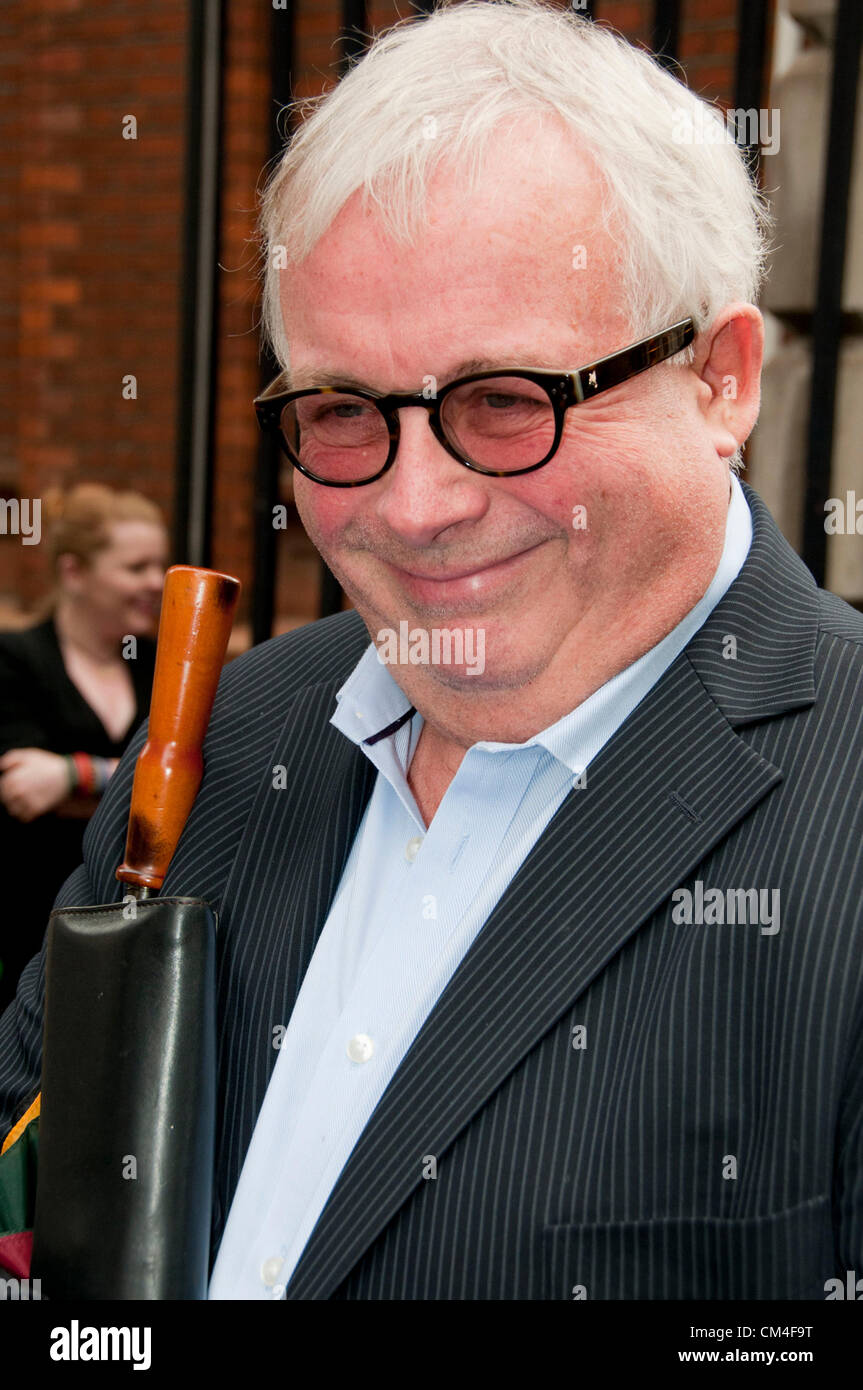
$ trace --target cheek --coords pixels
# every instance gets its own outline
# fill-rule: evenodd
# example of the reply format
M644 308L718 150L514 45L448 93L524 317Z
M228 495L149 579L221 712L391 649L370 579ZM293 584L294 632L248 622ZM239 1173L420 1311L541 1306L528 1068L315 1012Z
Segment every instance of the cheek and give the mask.
M323 488L295 472L294 498L301 522L314 543L322 549L336 547L343 532L357 514L359 505L352 489Z
M311 499L306 493L306 487L300 485L300 475L295 473L294 499L300 521L303 527L314 543L318 543L320 533L317 522L316 511Z
M580 503L598 512L626 511L631 500L649 490L663 470L668 450L666 432L656 429L656 420L629 415L616 417L595 418L584 422L577 432L565 437L561 449L561 463L567 474L566 482L555 489L558 503Z
M104 578L101 587L107 603L114 603L128 599L136 593L139 587L139 579L124 570L120 569L108 572Z
M534 475L527 474L506 484L509 495L516 500L525 513L532 513L542 518L547 532L571 538L578 524L592 511L596 512L602 496L602 483L596 474L565 459L554 462ZM581 526L582 546L587 538L585 528Z
M96 602L102 605L106 606L112 602L116 594L116 576L111 570L98 573L94 573L91 592Z

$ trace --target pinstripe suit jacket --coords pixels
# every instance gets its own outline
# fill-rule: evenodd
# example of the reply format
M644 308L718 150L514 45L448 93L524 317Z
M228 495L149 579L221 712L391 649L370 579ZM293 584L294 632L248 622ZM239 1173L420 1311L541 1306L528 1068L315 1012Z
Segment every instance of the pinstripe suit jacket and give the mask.
M349 1158L288 1287L293 1299L674 1299L823 1298L826 1279L863 1269L863 823L859 771L863 740L863 617L816 585L749 488L754 524L753 546L741 573L704 626L591 765L586 789L571 792L507 889L417 1036ZM366 757L329 724L335 694L370 640L356 612L330 618L252 649L224 672L205 749L205 777L163 891L205 897L218 907L220 1069L214 1253L274 1062L273 1027L288 1020L376 776ZM63 886L58 905L116 900L133 764L143 733L137 736L85 841L85 863ZM10 1123L37 1091L43 962L35 959L0 1030L1 1118ZM707 888L780 890L781 929L768 935L755 924L676 924L672 892L697 880ZM289 790L274 790L272 769L285 764Z

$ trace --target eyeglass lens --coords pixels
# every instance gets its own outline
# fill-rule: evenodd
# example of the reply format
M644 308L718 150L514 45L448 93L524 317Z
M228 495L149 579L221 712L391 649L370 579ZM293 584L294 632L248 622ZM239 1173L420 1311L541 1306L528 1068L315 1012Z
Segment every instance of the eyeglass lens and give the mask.
M550 399L543 387L519 377L496 377L466 383L445 394L441 409L441 423L446 437L459 456L482 468L500 472L527 468L542 461L552 449L555 433L555 413ZM303 467L319 477L338 482L356 481L375 475L384 467L391 444L386 419L373 401L347 393L326 393L301 397L285 406L280 419L285 438Z

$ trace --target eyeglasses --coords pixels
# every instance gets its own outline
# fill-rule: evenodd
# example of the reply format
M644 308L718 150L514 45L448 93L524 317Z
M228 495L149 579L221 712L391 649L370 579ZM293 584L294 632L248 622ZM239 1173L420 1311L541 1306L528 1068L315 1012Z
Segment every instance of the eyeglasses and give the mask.
M660 333L571 372L525 369L505 369L466 376L450 382L438 392L380 395L339 385L290 391L283 389L287 374L281 373L253 403L262 430L277 434L288 459L304 476L327 487L356 487L376 481L390 468L396 457L400 438L399 409L418 406L428 410L430 427L440 444L458 462L478 473L497 477L521 475L536 470L551 460L560 445L567 410L624 382L682 350L695 338L694 320L687 318Z

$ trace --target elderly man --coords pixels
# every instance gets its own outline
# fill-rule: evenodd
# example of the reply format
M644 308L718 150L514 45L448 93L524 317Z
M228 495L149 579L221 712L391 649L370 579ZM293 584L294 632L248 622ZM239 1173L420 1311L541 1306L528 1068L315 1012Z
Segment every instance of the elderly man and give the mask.
M220 1098L211 1298L314 1299L824 1298L832 1280L863 1267L863 1034L859 766L863 619L818 587L735 469L758 412L763 327L756 307L768 222L734 144L679 142L680 112L702 118L701 103L645 54L562 9L470 2L397 27L320 103L287 152L266 193L267 322L286 371L256 404L293 463L299 515L356 608L254 649L224 673L205 750L206 777L163 890L207 897L220 913ZM60 904L114 898L137 739L117 775ZM42 962L32 961L1 1033L4 1118L13 1121L37 1090Z

